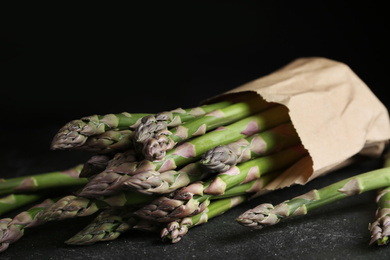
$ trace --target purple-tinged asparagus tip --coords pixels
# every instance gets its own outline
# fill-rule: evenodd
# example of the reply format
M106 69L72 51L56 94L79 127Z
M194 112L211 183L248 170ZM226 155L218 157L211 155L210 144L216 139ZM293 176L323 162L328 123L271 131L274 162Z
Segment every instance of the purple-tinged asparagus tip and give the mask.
M200 161L201 165L209 171L214 173L219 172L224 172L228 170L232 166L236 165L238 158L237 156L228 146L224 145L219 145L203 154L202 158Z
M167 151L168 151L174 148L175 144L175 142L168 136L173 133L169 131L164 129L156 133L155 135L144 142L144 146L142 151L145 157L145 159L153 161L156 160L162 160L165 156Z

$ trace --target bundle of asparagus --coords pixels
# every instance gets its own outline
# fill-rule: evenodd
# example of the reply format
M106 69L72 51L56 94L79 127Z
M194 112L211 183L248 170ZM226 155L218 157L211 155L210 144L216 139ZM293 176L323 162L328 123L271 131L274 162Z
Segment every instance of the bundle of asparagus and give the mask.
M180 108L155 114L151 113L94 115L70 122L60 129L52 141L51 149L72 150L76 149L94 153L88 161L69 170L0 181L0 194L5 196L0 202L0 214L37 201L42 201L12 218L0 219L0 253L23 236L25 229L53 221L93 215L97 215L91 223L65 243L72 245L88 245L101 241L115 240L120 234L133 229L159 232L163 241L179 242L189 229L223 213L227 210L248 200L254 194L267 191L265 187L282 173L308 154L290 120L287 108L279 104L267 102L257 95L252 93L227 101L216 102L198 107L184 109ZM299 214L305 214L310 210L338 199L368 190L382 187L389 177L387 168L346 180L329 187L314 191L274 207L270 204L263 204L237 218L241 224L257 228L277 223L280 219ZM373 240L384 240L383 235L387 235L387 231L378 232L379 224L372 224L376 234ZM64 186L73 188L69 194L48 193ZM370 181L371 175L381 175L379 183Z
M47 222L97 214L93 222L67 241L66 244L81 245L114 239L127 230L135 229L160 231L164 241L178 242L191 226L200 224L247 200L250 195L260 191L284 170L308 153L301 144L284 106L264 101L260 96L251 94L236 96L233 100L216 102L198 107L184 109L180 108L155 114L151 113L134 114L128 113L88 116L68 123L58 131L51 144L51 149L72 150L76 149L92 152L92 157L85 163L67 171L68 175L59 172L36 175L26 178L4 180L0 185L0 194L17 197L19 191L28 192L29 201L25 200L25 205L39 200L44 201L18 214L12 219L7 218L0 220L0 251L5 250L10 244L15 242L24 234L24 230ZM51 190L65 185L76 188L69 194L54 197L38 193L41 190Z

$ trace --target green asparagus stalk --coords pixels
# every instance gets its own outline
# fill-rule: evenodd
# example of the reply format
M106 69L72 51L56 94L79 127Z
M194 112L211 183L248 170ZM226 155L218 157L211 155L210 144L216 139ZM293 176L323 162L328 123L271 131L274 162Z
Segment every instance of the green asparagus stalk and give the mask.
M226 107L233 103L229 101L222 101L215 103L187 109L178 108L174 110L168 111L163 112L143 117L140 123L135 131L135 137L134 141L142 144L148 139L154 136L154 134L162 130L178 126L185 122L189 121L193 119L204 115L212 111Z
M213 200L218 199L222 199L231 197L235 196L244 195L263 192L261 193L264 194L270 192L266 190L263 188L280 175L283 171L284 170L276 170L278 171L273 171L264 175L261 176L261 177L248 182L242 183L231 188L230 188L224 193L220 195L213 195L213 196L209 198Z
M0 219L0 252L5 251L9 246L11 244L15 242L21 238L24 234L25 228L36 226L41 224L38 219L39 214L46 208L53 204L55 201L55 199L47 199L42 202L32 207L26 211L21 212L12 219L10 218L6 218Z
M168 224L161 232L161 237L163 241L169 241L172 243L176 243L180 241L185 234L187 234L189 229L196 226L206 223L209 219L213 218L222 214L228 210L246 201L248 196L236 196L223 199L212 201L206 210L196 215L190 217L186 217L180 220L174 221Z
M152 196L139 193L132 192L126 191L128 192L122 192L112 196L103 197L98 199L94 198L90 199L73 195L69 195L61 198L55 203L42 211L38 219L43 223L50 221L60 220L91 215L102 209L106 209L112 207L134 206L138 206L152 201L158 197L156 196Z
M156 132L146 140L143 143L144 146L142 151L146 159L151 160L162 160L165 156L167 151L173 149L177 143L182 142L196 136L204 135L205 133L209 131L225 125L231 124L239 120L270 107L274 104L266 102L259 97L256 96L249 99L244 102L239 102L223 108L214 110L202 116L196 118L169 130L165 129Z
M277 224L280 220L295 216L306 215L309 211L342 199L368 191L390 186L390 167L386 167L381 169L375 170L351 177L320 189L315 189L302 195L289 200L287 200L275 206L269 203L260 204L256 207L245 212L237 218L237 222L245 226L255 229L261 229L264 227Z
M99 154L117 153L118 152L123 151L132 147L132 139L134 136L134 132L131 130L120 130L112 129L114 130L109 130L101 134L97 135L91 136L86 140L84 144L74 148L78 150L82 150Z
M134 229L141 229L144 231L159 231L160 224L150 222L141 219L133 214L134 208L132 207L112 207L103 211L88 225L82 230L65 242L66 244L73 245L91 245L97 242L110 241L114 240L127 231Z
M0 216L6 213L24 206L37 201L43 198L44 196L43 194L37 193L34 193L30 194L11 194L4 197L0 198Z
M308 152L300 145L271 155L258 158L235 166L226 172L220 174L204 182L200 181L193 183L170 194L158 198L151 203L134 212L141 217L160 222L169 222L176 219L181 218L200 212L205 209L210 200L214 196L218 196L222 195L230 189L237 185L252 181L258 179L262 176L267 173L285 168L294 163ZM240 191L246 193L246 189Z
M209 171L214 173L219 172L224 172L228 170L233 166L239 163L245 162L251 159L274 152L280 151L284 148L299 144L300 140L291 122L282 124L271 129L253 135L249 137L240 139L230 144L217 146L207 151L199 162Z
M151 114L143 113L134 113L132 114L125 112L119 114L93 115L70 121L62 127L60 129L54 137L51 144L51 149L55 150L60 149L60 150L71 149L82 146L90 136L99 135L109 130L115 129L118 130L134 130L140 122L141 118Z
M378 194L376 199L378 207L376 214L376 219L370 226L371 238L370 245L375 243L378 245L384 245L388 244L389 240L390 230L390 186L389 186L382 189L378 190Z
M39 174L27 176L11 178L7 179L0 179L0 195L3 195L17 193L23 193L41 190L51 188L65 187L68 186L83 185L87 183L87 179L79 178L80 172L83 166L82 165L78 165L74 167L64 171L57 171Z
M163 160L155 161L144 160L140 162L134 161L134 157L129 157L129 160L126 159L126 153L118 154L112 161L111 166L108 166L106 170L89 181L79 195L81 196L90 197L106 195L125 188L123 183L130 179L132 175L148 171L155 171L162 172L172 170L200 159L203 153L216 146L230 143L242 138L244 138L286 122L290 121L286 108L280 105L240 120L234 123L220 128L182 143L167 153Z

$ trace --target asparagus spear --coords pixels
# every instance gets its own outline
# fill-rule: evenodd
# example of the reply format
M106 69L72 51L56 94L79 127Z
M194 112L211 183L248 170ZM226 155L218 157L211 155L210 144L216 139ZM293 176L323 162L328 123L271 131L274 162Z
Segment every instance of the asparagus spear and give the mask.
M58 149L73 149L83 145L90 136L99 135L109 130L115 129L120 130L134 130L138 125L142 117L150 115L146 113L134 113L132 114L125 112L119 114L93 115L70 121L62 127L60 129L54 137L51 144L51 149L55 150Z
M93 176L89 175L90 178L87 184L78 193L79 196L90 197L104 196L108 196L113 195L119 192L127 189L122 183L126 182L130 177L130 175L123 174L112 172L112 169L120 170L125 169L130 165L136 163L136 158L134 150L129 150L122 153L117 153L112 160L109 161L107 166L105 170Z
M133 214L133 208L123 207L113 207L107 209L103 211L88 225L82 230L72 237L65 242L66 244L73 245L89 245L93 244L97 242L106 241L110 241L115 239L125 232L132 229L141 229L144 231L157 231L160 225L149 221L143 220Z
M131 208L123 207L112 207L114 208L109 208L103 211L88 225L82 230L72 237L65 242L66 244L75 245L90 245L100 241L108 241L116 239L120 234L128 230L133 226L134 226L137 220L132 213L133 212Z
M239 102L223 108L214 110L193 120L191 120L170 130L164 129L157 131L151 136L143 142L144 147L142 151L146 159L151 160L162 160L165 156L167 151L173 149L178 142L182 142L196 136L203 135L207 132L221 126L233 123L250 115L268 108L273 105L264 101L259 97L256 96L249 99L244 102Z
M109 130L101 134L91 136L86 140L84 144L74 148L80 150L101 154L106 154L110 153L123 151L132 147L132 139L135 133L131 130L120 130L112 129L114 130Z
M178 108L174 110L162 112L156 114L143 117L140 123L135 131L135 142L143 144L146 140L154 136L155 133L161 130L170 128L175 127L193 119L215 110L223 108L228 106L233 103L229 101L222 101L215 103L187 109Z
M376 220L368 226L371 234L371 239L368 245L370 245L376 242L377 245L386 245L388 242L389 228L388 228L390 217L389 219L390 213L390 186L388 186L377 190L376 204L377 202ZM384 154L384 163L383 168L390 167L390 151Z
M376 219L370 226L371 238L370 245L376 242L377 245L385 245L389 243L390 228L389 223L390 225L390 185L388 187L378 190L378 194L376 199L378 207L376 214Z
M360 194L364 192L390 186L390 167L383 168L351 177L320 189L315 189L295 198L283 202L275 206L269 203L261 204L254 208L246 211L237 218L237 222L245 226L255 229L261 229L264 227L277 224L280 220L295 216L305 215L310 211L317 208L348 197L351 196Z
M32 227L41 224L38 218L39 214L46 208L54 203L55 199L47 199L42 202L32 207L26 211L21 212L12 219L10 218L4 218L0 220L0 252L6 250L9 246L11 244L15 242L21 238L24 234L24 229L28 227Z
M7 179L0 179L0 195L10 194L17 193L28 192L41 190L49 188L55 188L68 186L83 185L87 183L87 179L79 178L80 172L83 166L82 165L78 165L74 167L64 171L57 171L39 174L27 176L11 178Z
M5 219L0 219L0 236L3 236L5 231L7 230L7 227L9 223L12 219L10 218L3 218ZM0 252L2 252L6 250L9 246L10 243L6 242L2 242L4 243L0 243ZM20 239L16 237L16 241L18 239Z
M0 216L10 211L17 209L21 207L37 201L43 198L45 196L42 194L36 193L32 194L11 194L4 197L0 198Z
M106 155L102 155L98 154L93 156L87 161L85 162L79 175L80 178L89 178L98 174L105 170L108 165L110 160L112 159L110 156Z
M141 205L145 203L150 203L152 200L157 198L157 196L152 196L146 195L139 193L132 192L126 191L128 192L122 192L112 196L103 197L98 199L94 198L90 199L73 195L69 195L61 198L55 203L42 211L39 217L39 220L44 223L45 222L65 219L83 216L87 216L91 215L95 213L101 209L106 209L110 207L135 206Z
M145 219L154 220L160 222L169 222L175 219L184 217L204 210L212 197L222 195L230 189L237 185L255 180L259 178L264 174L281 169L285 168L297 161L301 157L305 155L307 152L301 145L287 149L281 152L251 160L233 167L229 171L219 174L215 177L203 182L199 181L191 184L172 193L158 198L148 205L145 206L134 213ZM246 190L238 190L246 194Z
M162 172L172 170L200 159L201 155L210 149L218 145L227 144L273 127L289 121L287 110L284 106L275 106L275 107L245 118L233 123L187 141L178 145L167 153L163 160L155 161L144 160L140 162L134 161L134 157L126 158L128 154L124 153L118 154L112 161L111 166L108 166L106 170L89 181L79 195L87 197L92 197L115 193L117 191L125 188L123 183L130 179L132 175L148 171L155 171Z
M240 139L232 143L225 145L219 145L211 149L204 153L200 162L208 171L216 173L217 172L223 172L229 170L232 166L269 153L279 151L290 146L299 144L300 140L291 122L282 124L271 129L253 135L249 137Z
M210 175L210 173L204 170L201 166L199 162L195 162L186 165L178 171L172 170L167 171L160 173L156 171L148 171L137 174L125 180L124 178L121 179L123 184L131 189L141 193L148 194L160 194L169 193L177 189L185 186L189 184L203 179Z
M212 218L222 214L228 210L246 201L248 196L240 196L230 197L228 198L212 201L206 210L196 215L190 217L186 217L180 220L174 221L168 224L161 232L161 237L163 241L169 241L172 243L176 243L180 241L185 234L187 234L188 230L193 227L208 222L208 220Z

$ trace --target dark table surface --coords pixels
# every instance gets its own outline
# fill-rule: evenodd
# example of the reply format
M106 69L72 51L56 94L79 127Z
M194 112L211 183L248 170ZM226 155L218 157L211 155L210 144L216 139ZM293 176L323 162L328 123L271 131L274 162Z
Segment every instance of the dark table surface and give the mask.
M0 142L1 146L0 177L6 178L66 169L87 159L91 155L80 152L53 151L49 149L52 137L64 123L87 115L123 112L157 112L182 107L193 107L203 100L265 75L299 57L320 56L340 61L349 65L388 108L390 103L387 93L389 64L387 34L389 23L380 6L369 3L349 5L343 2L311 5L257 2L247 4L230 2L212 2L182 6L155 6L145 9L113 7L96 11L91 9L45 12L16 13L9 30L0 35L1 113ZM390 252L388 247L367 246L370 239L367 225L375 219L375 191L348 198L310 212L307 216L293 218L261 231L250 230L236 223L235 218L246 210L264 202L277 203L316 188L320 188L348 177L381 167L381 158L363 158L353 164L312 181L306 185L276 191L236 207L200 226L194 228L177 244L162 243L158 234L131 231L110 242L104 242L89 246L68 246L64 242L92 220L93 216L51 223L26 230L24 237L0 255L0 259L191 259L388 259ZM9 218L21 210L8 213Z

